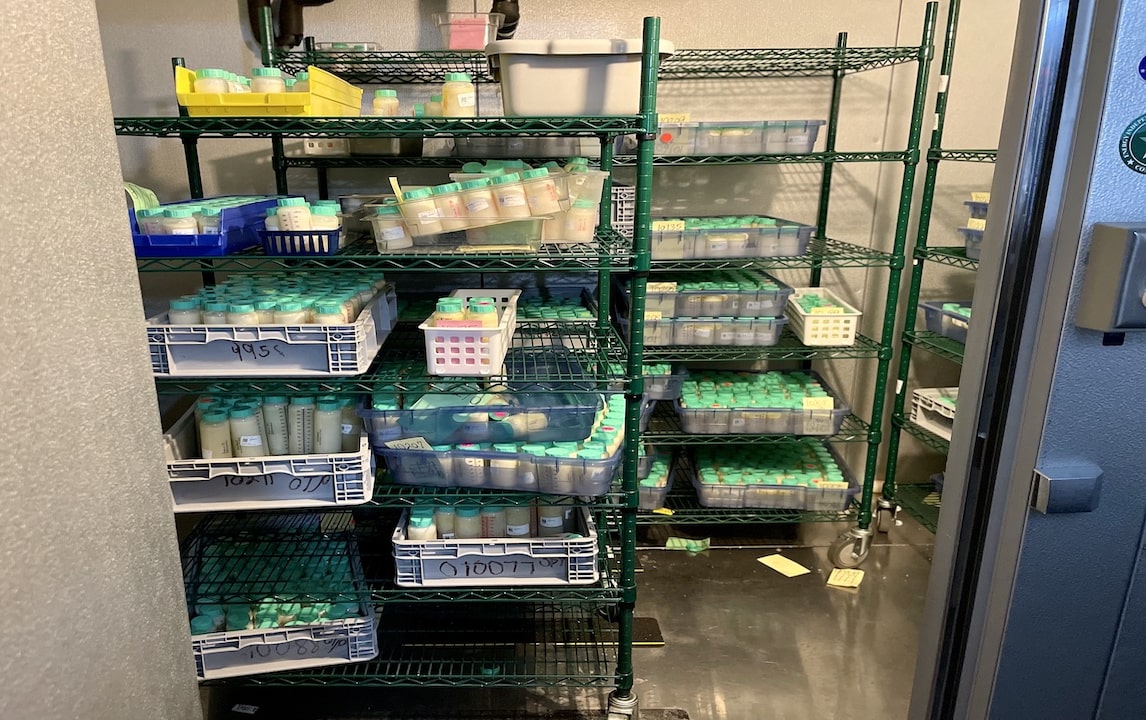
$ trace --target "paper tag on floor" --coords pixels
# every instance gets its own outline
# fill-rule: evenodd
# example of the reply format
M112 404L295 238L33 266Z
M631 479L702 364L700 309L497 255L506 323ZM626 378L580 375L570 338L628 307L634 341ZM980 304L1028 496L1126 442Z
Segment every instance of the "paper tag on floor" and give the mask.
M779 554L775 554L770 556L757 557L757 561L789 578L793 577L797 577L811 572L811 570L790 559Z
M829 586L845 588L858 588L864 577L864 571L857 569L844 569L834 568L828 578L826 584Z

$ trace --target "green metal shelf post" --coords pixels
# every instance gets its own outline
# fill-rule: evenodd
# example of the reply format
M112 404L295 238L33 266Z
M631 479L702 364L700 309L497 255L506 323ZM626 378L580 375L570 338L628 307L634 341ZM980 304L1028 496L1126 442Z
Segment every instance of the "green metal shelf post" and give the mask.
M824 161L821 177L816 224L816 238L827 238L827 227L829 212L831 187L834 164L833 157L835 153L842 88L844 76L843 64L847 46L847 32L840 32L837 37L836 50L839 57L832 73L832 81L824 151L827 157ZM814 262L811 269L810 285L816 287L820 286L823 264L822 254L813 254Z
M610 136L603 135L599 137L600 147L600 164L601 170L608 173L602 190L599 223L601 227L611 229L612 205L612 177L614 146ZM611 275L607 267L607 251L602 247L601 268L597 274L597 325L599 332L603 334L609 332L611 325L610 311L611 305L610 297L612 282Z
M918 348L955 363L961 363L964 351L962 344L929 331L915 329L925 267L929 261L958 268L973 270L978 267L978 261L968 258L963 247L928 247L928 241L940 161L993 162L997 154L995 150L943 150L942 146L949 85L954 61L961 0L950 0L940 65L940 85L935 97L935 121L926 155L926 167L909 284L906 299L896 386L893 402L892 421L887 441L885 481L882 496L878 503L880 519L876 526L883 532L891 528L899 505L897 475L901 433L906 432L934 451L945 454L950 443L911 422L906 415L910 370L914 349ZM916 511L920 503L908 503L905 507L909 512L923 520Z

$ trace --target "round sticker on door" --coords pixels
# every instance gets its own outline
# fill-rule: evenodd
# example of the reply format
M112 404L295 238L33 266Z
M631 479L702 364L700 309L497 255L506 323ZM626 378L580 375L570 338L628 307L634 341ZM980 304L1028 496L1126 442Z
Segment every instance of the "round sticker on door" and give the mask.
M1146 56L1144 56L1139 65L1138 68L1140 76L1146 81Z
M1123 162L1131 169L1139 173L1146 174L1146 114L1134 120L1122 133L1119 144L1120 155Z

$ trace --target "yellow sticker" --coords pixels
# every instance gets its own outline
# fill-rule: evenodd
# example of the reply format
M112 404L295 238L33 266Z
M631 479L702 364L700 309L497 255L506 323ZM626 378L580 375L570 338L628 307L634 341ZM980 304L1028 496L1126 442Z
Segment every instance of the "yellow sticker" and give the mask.
M646 285L646 293L673 293L677 292L677 282L648 282Z
M757 561L789 578L808 574L812 571L804 566L790 559L779 554L757 557Z
M971 218L967 220L966 228L974 230L986 230L986 220L982 218Z
M972 202L983 203L990 203L990 192L973 192L971 195Z
M690 113L662 113L658 115L658 123L684 123L690 121Z
M809 312L814 315L827 315L844 314L844 308L837 306L822 306L812 308Z
M864 577L864 571L857 569L846 569L834 568L825 583L829 586L847 588L858 588Z
M647 321L658 321L662 319L662 313L659 311L646 310L644 314L644 319Z
M651 230L654 232L660 232L683 231L685 228L685 224L683 220L660 220L651 222Z
M674 515L674 513L671 509L665 508L659 508L652 511L654 514L658 514L668 516Z
M834 398L828 396L826 397L805 397L802 401L803 410L834 410Z

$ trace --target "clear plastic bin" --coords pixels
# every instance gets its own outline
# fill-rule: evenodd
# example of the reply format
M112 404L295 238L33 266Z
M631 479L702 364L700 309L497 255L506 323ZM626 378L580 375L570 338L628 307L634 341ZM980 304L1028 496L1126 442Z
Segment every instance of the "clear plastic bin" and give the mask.
M911 421L923 428L949 441L951 440L959 387L948 387L946 388L926 388L913 390L912 398Z
M645 397L651 400L673 400L680 397L683 384L688 377L688 372L685 368L674 369L672 374L644 375L644 387Z
M686 433L720 435L753 434L819 436L836 435L851 409L818 374L810 373L833 400L834 409L809 409L752 407L708 408L683 407L679 399L674 406L680 418L682 428Z
M793 509L827 512L844 512L849 508L860 491L859 484L835 451L828 448L848 484L848 489L830 489L793 485L755 484L722 484L702 482L695 469L689 468L692 481L697 493L699 504L705 507L728 508Z
M575 137L475 137L469 138L459 137L454 139L454 155L463 158L503 158L507 159L552 157L561 158L579 155L581 151L581 140Z
M350 506L364 503L372 499L375 479L374 465L367 436L363 435L357 452L340 453L209 459L199 458L194 412L192 407L164 435L167 472L175 512L220 512L264 509Z
M438 487L465 487L510 490L573 496L599 496L607 492L623 454L620 450L610 457L595 459L539 456L523 453L503 453L481 450L468 451L456 450L437 452L432 450L399 448L373 445L374 449L384 460L394 482L403 485ZM397 440L388 444L402 444L407 441Z
M760 155L763 151L763 138L764 122L700 122L696 130L695 152L699 155Z
M806 253L814 227L773 218L765 218L768 224L746 227L704 227L681 230L654 230L651 234L651 255L653 260L738 258L798 256ZM697 218L702 221L715 219Z
M583 507L574 507L578 528L575 536L553 537L408 540L406 534L409 511L403 513L393 534L392 541L396 570L396 584L401 587L485 587L587 585L598 581L598 532L589 511Z
M961 343L966 343L970 317L961 314L951 309L945 309L943 305L955 305L970 310L971 306L970 301L933 301L920 303L920 309L924 315L925 326L928 331L939 334Z
M129 216L136 256L141 258L148 257L198 257L232 255L257 245L259 241L258 231L265 227L266 210L277 206L277 198L258 200L253 198L243 205L221 208L219 216L221 233L216 234L170 235L166 234L150 235L142 232L134 213L129 212ZM160 206L166 208L197 204L197 200L190 200L184 203L176 203Z
M743 346L768 347L778 343L783 328L788 322L787 318L675 318L657 320L645 319L644 343L646 347L691 346ZM628 320L623 318L619 320L623 336L628 337L629 329Z
M959 230L963 236L965 241L965 250L966 256L970 259L979 260L981 256L981 247L985 231L966 227L960 227Z
M483 50L487 44L496 40L498 30L504 21L504 14L496 13L439 12L433 14L433 18L438 27L441 38L441 48L448 50Z
M709 284L714 287L702 289L692 289L698 283L684 284L679 282L659 280L650 283L646 295L646 310L660 313L662 318L693 318L726 316L740 318L771 318L783 316L787 298L794 292L791 287L767 275L755 278L745 275L743 279L752 280L757 284L771 284L776 286L774 290L762 289L736 289L737 282L721 283L719 279Z
M590 436L594 419L602 405L600 395L585 393L554 393L494 394L426 394L411 403L407 409L385 410L373 409L367 397L358 409L374 447L382 447L387 442L395 439L421 437L432 445L475 443L552 442L580 440Z
M788 120L784 121L768 121L764 123L762 154L805 154L813 152L820 129L827 122L822 120Z
M655 477L650 477L648 472L642 479L638 486L638 508L642 510L655 510L663 507L668 494L672 489L675 472L674 464L667 461L664 465L664 471ZM650 462L650 468L654 464Z

